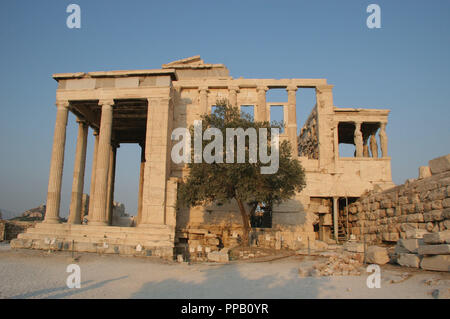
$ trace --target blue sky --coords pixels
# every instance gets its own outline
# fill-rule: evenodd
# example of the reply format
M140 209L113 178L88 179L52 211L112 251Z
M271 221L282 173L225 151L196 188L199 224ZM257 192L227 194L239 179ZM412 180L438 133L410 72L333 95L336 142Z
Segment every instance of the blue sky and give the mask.
M22 211L45 202L55 114L55 98L56 82L50 77L53 73L86 71L158 68L164 63L198 54L208 63L225 63L233 77L260 78L325 78L334 86L334 104L339 107L390 108L391 112L387 129L394 182L402 183L408 178L417 177L419 165L426 165L429 159L449 153L450 149L449 109L450 93L450 1L423 1L229 1L69 1L0 1L0 135L0 208L16 211ZM139 162L139 146L123 145L119 149L115 196L131 212L136 212ZM75 117L69 116L63 183L61 215L66 217L69 205L76 135ZM366 8L371 2L381 6L382 29L368 29L366 25ZM66 24L66 8L71 2L81 6L81 29L67 29ZM308 89L297 93L300 121L308 115L314 95ZM84 191L89 190L92 141L90 137ZM282 100L285 95L276 93L268 99Z

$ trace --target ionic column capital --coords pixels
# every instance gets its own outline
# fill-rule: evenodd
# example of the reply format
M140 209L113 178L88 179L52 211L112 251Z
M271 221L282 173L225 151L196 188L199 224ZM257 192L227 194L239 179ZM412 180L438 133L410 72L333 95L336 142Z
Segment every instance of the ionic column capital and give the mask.
M298 87L294 85L290 85L286 87L286 89L289 93L290 91L293 92L291 91L296 92L298 89Z
M202 86L198 87L199 94L200 93L208 93L209 91L209 87L207 86Z
M228 90L231 91L239 92L239 86L238 86L232 85L234 86L230 86L229 85Z
M111 108L114 104L114 100L112 99L101 99L98 104L103 107L106 106L111 106Z
M70 103L69 102L68 100L57 100L55 103L55 104L57 107L58 108L68 108Z
M261 93L263 91L265 92L269 90L270 89L266 86L257 86L256 89L258 93Z
M76 123L86 125L88 124L86 120L82 118L77 118L76 121Z

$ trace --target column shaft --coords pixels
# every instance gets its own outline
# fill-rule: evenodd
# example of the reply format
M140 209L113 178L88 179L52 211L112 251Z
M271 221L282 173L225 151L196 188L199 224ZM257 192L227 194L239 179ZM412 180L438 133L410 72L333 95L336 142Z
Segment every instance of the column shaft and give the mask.
M99 139L99 135L97 131L94 131L93 136L94 134L94 145L93 156L91 172L90 193L89 201L88 214L88 221L92 219L92 217L94 209L95 187L96 166L96 162L98 150Z
M141 157L140 170L139 185L138 204L137 223L138 225L141 221L142 215L143 195L144 174L145 162L145 145L141 145Z
M49 223L59 223L59 214L61 195L61 189L63 170L66 133L66 129L68 116L68 110L69 104L67 100L62 102L57 102L57 113L55 125L51 160L49 178L45 218L44 222Z
M292 155L296 158L298 154L297 122L296 113L296 93L298 87L294 86L287 87L288 99L288 123L284 123L287 125L287 131L289 140L291 144L292 150Z
M98 150L96 162L95 190L94 201L94 210L92 216L92 220L88 221L90 225L107 225L107 195L108 177L110 157L111 139L113 115L113 101L101 101L100 104L102 109L101 114L100 134Z
M114 192L115 180L116 157L117 147L116 145L112 145L110 149L110 161L108 175L108 187L107 208L107 220L109 225L112 225L113 213Z
M255 121L269 121L268 116L266 110L266 92L268 88L264 86L260 86L258 87L257 88L257 103L256 108L254 111L254 115Z
M81 213L82 199L84 184L85 167L87 143L88 127L87 123L83 121L78 121L79 125L78 130L77 142L73 176L72 193L71 199L70 212L69 216L68 223L73 224L81 224Z

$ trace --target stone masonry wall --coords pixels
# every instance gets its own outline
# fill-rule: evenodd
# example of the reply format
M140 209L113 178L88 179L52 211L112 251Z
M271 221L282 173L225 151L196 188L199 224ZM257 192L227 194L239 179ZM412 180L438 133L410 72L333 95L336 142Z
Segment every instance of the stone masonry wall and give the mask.
M349 206L349 221L350 233L355 235L359 239L369 242L395 242L399 239L409 238L411 233L435 233L450 229L450 155L443 157L446 162L443 169L435 170L432 166L430 172L434 172L431 176L414 180L409 180L404 184L378 193L372 192L363 196L357 201ZM431 160L429 166L433 165Z
M314 107L312 111L304 125L298 138L298 154L301 156L306 157L310 159L318 159L318 145L317 122L317 107Z
M18 234L25 232L27 228L31 227L35 225L35 222L17 221L13 221L1 220L0 223L0 241L4 240L7 241L17 238Z

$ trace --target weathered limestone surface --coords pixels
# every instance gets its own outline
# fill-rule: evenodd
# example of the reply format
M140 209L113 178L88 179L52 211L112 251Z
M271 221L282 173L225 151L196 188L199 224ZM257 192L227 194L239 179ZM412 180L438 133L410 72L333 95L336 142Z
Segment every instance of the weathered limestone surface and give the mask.
M388 263L390 260L387 249L383 247L375 246L369 246L366 253L366 259L367 263L373 263L381 265Z
M450 255L439 255L435 256L427 256L422 259L420 266L422 269L438 271L450 271Z
M208 253L207 257L209 261L225 263L229 261L228 250L226 249L224 249L220 251L216 251L210 252Z
M450 230L446 230L446 231L439 232L437 233L425 234L423 239L425 244L450 244Z
M447 154L447 155L440 157L434 159L429 161L429 166L432 174L438 174L450 170L450 154Z
M408 267L419 268L420 263L420 259L416 254L400 253L397 259L397 263L402 266Z
M450 244L440 244L436 245L423 245L419 247L418 252L419 255L443 255L450 254Z
M423 244L423 240L417 239L399 239L396 246L396 252L401 253L416 253L418 252L419 244Z

